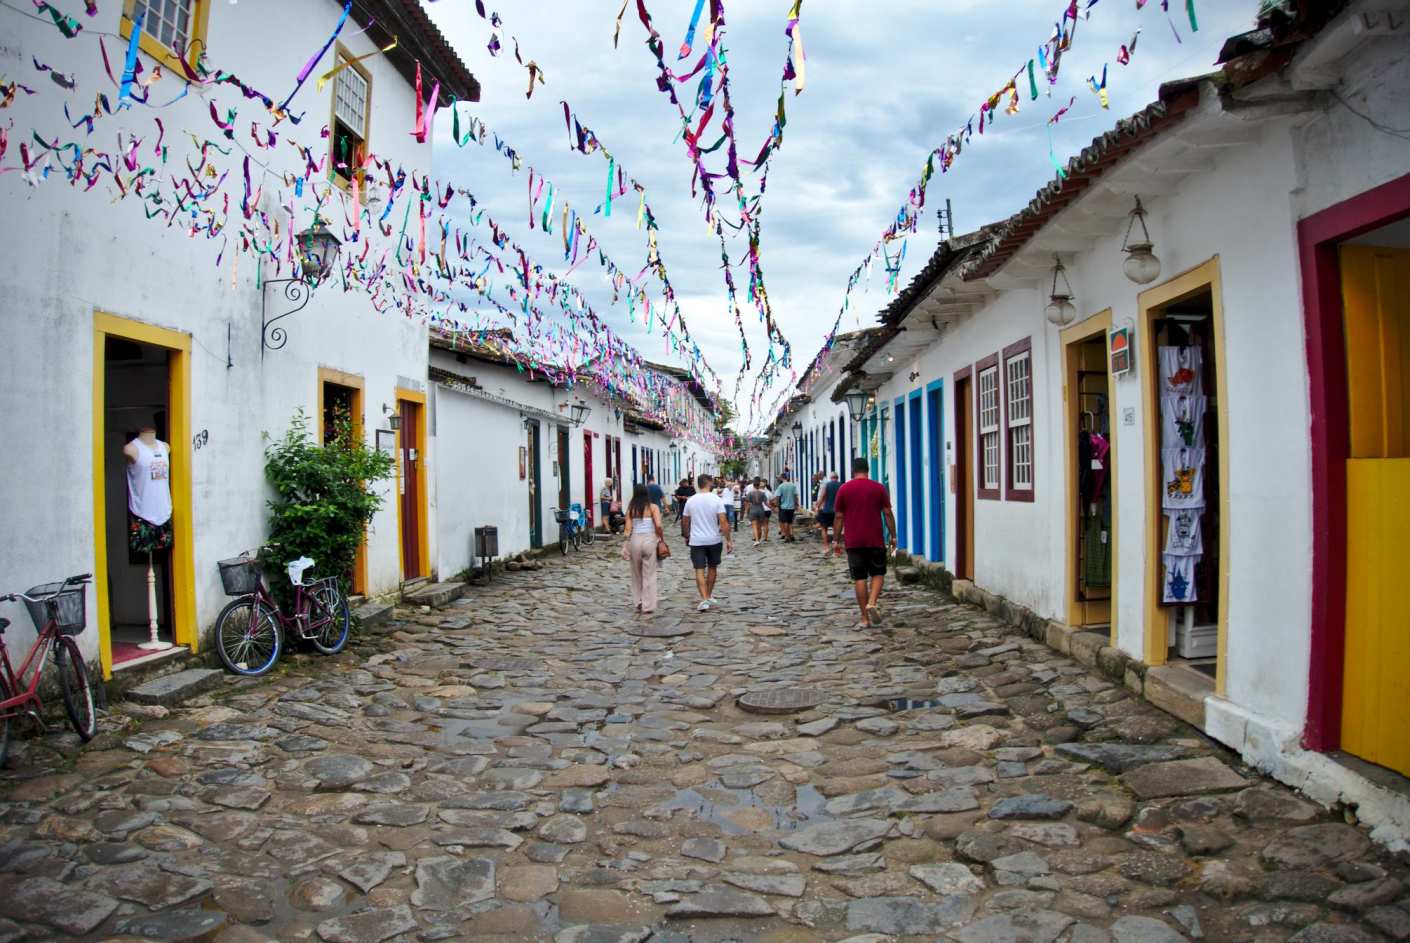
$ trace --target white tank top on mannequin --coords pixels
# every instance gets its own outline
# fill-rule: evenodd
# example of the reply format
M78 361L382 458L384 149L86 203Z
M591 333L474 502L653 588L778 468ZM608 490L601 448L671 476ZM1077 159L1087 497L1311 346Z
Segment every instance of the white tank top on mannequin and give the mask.
M153 449L139 438L131 441L137 454L137 460L128 464L126 469L129 497L129 508L132 513L154 525L162 525L172 517L172 503L170 491L170 476L169 445L158 441Z

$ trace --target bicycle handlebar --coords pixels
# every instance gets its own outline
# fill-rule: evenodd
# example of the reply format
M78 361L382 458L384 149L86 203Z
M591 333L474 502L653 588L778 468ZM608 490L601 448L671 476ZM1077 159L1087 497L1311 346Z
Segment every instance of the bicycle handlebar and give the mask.
M92 573L83 573L68 577L62 581L60 589L51 594L38 597L33 597L21 592L16 592L0 596L0 602L8 602L21 600L31 602L42 602L53 598L65 589L75 585L86 584L92 580Z

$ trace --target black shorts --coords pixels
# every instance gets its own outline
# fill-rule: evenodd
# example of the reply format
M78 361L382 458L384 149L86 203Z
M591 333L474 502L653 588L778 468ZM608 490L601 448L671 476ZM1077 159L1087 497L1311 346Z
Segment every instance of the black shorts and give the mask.
M860 581L875 577L884 576L887 571L887 550L882 547L847 549L847 560L850 573L855 581Z
M690 547L690 556L694 569L701 570L708 568L718 568L722 558L723 543Z
M796 509L780 509L780 524L784 524L791 525L794 521Z
M816 521L818 525L825 528L829 528L834 525L835 517L835 513L830 511L820 511L816 516Z

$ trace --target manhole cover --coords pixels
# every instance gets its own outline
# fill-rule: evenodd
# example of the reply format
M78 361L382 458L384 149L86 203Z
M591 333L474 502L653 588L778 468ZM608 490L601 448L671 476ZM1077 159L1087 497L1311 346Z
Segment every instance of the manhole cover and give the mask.
M694 629L679 625L632 625L625 628L624 632L635 637L656 638L669 638L686 636L694 633Z
M813 688L794 687L796 688L776 688L750 692L739 698L738 705L744 710L755 713L766 714L785 714L796 713L814 708L825 702L826 698L822 692Z
M534 659L520 657L502 656L486 656L472 660L472 664L478 669L493 671L526 671L538 667L539 662Z

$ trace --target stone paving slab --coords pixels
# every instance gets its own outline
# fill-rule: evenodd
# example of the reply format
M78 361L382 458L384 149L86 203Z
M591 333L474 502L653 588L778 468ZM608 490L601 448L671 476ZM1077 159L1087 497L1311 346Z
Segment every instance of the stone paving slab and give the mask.
M714 610L698 613L683 547L661 569L662 600L649 618L628 611L627 574L613 541L472 588L437 612L406 605L335 658L291 652L285 675L225 682L180 706L118 705L86 747L64 731L15 742L13 767L0 774L0 940L214 939L221 943L475 940L571 943L1032 943L1291 943L1410 940L1410 868L1381 851L1348 816L1333 814L1246 768L1189 727L1058 652L1011 634L991 616L914 585L887 586L885 632L858 632L843 566L807 541L740 548L724 565ZM813 693L791 713L762 717L739 706L749 692L792 688Z

